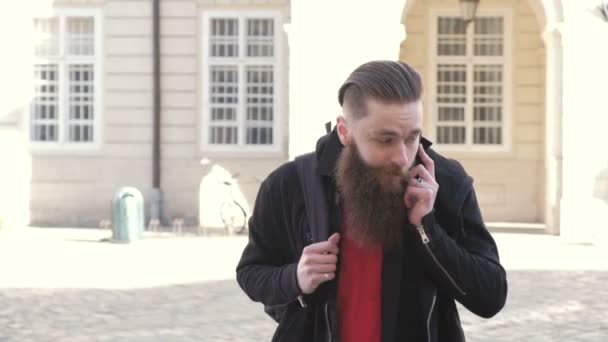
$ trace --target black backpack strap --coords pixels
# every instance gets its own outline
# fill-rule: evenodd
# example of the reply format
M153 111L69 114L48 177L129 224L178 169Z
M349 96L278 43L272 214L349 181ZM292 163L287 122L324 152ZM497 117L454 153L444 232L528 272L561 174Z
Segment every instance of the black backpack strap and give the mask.
M321 177L318 173L316 156L313 152L297 157L295 161L297 166L298 176L303 192L311 236L314 242L326 241L329 237L329 215L327 203Z
M317 171L317 165L316 156L313 152L299 156L295 160L298 176L302 189L306 210L310 233L314 243L327 240L329 236L329 215L321 178ZM277 306L271 306L265 305L263 310L277 322L280 322L287 308L287 305Z

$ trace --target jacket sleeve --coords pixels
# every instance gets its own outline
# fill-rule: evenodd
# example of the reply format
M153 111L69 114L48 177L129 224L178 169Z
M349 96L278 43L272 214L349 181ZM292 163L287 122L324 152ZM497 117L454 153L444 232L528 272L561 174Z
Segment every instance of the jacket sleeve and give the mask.
M458 223L461 227L463 237L456 241L438 224L433 212L423 218L423 231L414 228L416 237L415 248L423 263L425 270L436 283L440 290L451 295L473 313L486 318L490 318L500 311L506 302L507 292L506 272L500 264L496 244L484 224L474 191L472 188L464 200Z
M284 203L281 191L273 191L267 180L262 185L257 196L253 213L249 223L249 239L236 269L237 282L244 291L252 300L270 306L283 305L297 299L300 291L297 281L297 262L287 260L281 250L287 243L287 229L282 218L284 212L281 207ZM275 190L280 190L280 187L275 187Z

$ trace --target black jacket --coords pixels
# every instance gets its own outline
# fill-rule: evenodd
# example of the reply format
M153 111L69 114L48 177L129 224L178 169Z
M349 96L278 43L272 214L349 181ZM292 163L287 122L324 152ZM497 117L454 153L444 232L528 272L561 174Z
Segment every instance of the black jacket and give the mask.
M475 314L488 318L500 311L506 301L507 291L506 273L500 264L496 245L483 222L472 184L472 180L458 162L443 157L427 147L426 152L435 161L436 179L439 185L434 211L423 218L424 232L417 231L411 224L407 227L402 251L398 253L384 253L382 277L382 342L405 341L430 341L441 342L465 340L454 300L458 301ZM237 268L237 281L251 299L269 306L283 306L285 310L272 341L308 342L313 341L339 341L336 312L336 282L340 281L339 270L335 281L324 283L312 294L303 298L307 305L303 307L297 299L301 294L296 279L297 264L305 246L316 241L312 241L302 191L294 162L288 162L270 174L261 185L249 225L249 240ZM332 224L328 236L340 228L339 202L334 181L334 165L342 147L335 130L318 141L316 152L319 173L323 179ZM428 147L429 142L424 139L423 144Z

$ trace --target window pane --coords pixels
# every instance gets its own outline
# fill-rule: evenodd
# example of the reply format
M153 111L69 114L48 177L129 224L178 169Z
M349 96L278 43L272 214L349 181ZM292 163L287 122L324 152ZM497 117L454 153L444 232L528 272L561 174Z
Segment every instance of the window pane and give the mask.
M441 126L437 126L437 140L439 144L465 144L465 127L461 126L446 126L448 127Z
M238 57L238 39L239 35L238 20L234 19L219 18L210 20L210 57Z
M503 122L502 118L503 92L503 76L502 65L474 65L474 92L473 103L474 143L483 145L502 144L502 128Z
M59 53L59 23L58 18L36 18L34 21L35 40L34 45L34 52L36 57L44 57L57 56Z
M58 79L58 65L54 64L40 64L34 66L34 96L31 103L31 139L34 141L57 141L58 139Z
M237 127L221 126L211 126L211 136L210 136L212 144L237 144Z
M475 29L474 32L476 35L483 34L488 34L503 35L503 17L476 17L474 24Z
M93 141L94 114L94 68L92 64L75 64L68 66L68 116L67 118L68 132L67 140L71 142L89 142Z
M246 74L247 91L246 96L247 110L246 123L247 129L246 144L273 144L274 100L274 81L273 66L248 66Z
M474 26L475 27L474 34L474 54L477 56L503 56L503 17L481 17L475 19Z
M90 56L95 55L94 46L94 19L91 17L72 17L67 19L67 50L69 55Z
M474 127L474 144L489 145L498 144L502 144L502 131L501 127Z
M464 107L438 107L438 122L460 121L464 122L465 115L465 111Z
M210 127L210 144L238 144L238 123L237 119L238 101L238 70L236 66L210 66L210 110L211 114Z
M438 17L438 26L437 33L438 31L437 54L440 56L462 56L466 55L466 27L461 18L455 17Z
M504 73L501 58L492 64L479 64L475 57L460 64L449 64L450 62L459 63L458 59L441 58L447 56L464 56L468 54L477 57L501 57L505 56L504 45L504 18L497 16L477 17L468 30L460 18L440 17L437 22L438 39L437 44L438 57L436 81L436 131L438 143L445 144L471 144L498 145L503 143L503 92Z
M466 64L438 64L437 67L438 102L457 103L466 102L466 87L467 81L466 68Z
M463 144L465 141L465 110L467 95L467 68L465 64L439 64L437 67L437 90L436 94L437 114L437 133L438 143L445 144Z
M273 19L249 19L247 22L247 57L274 57L274 23Z

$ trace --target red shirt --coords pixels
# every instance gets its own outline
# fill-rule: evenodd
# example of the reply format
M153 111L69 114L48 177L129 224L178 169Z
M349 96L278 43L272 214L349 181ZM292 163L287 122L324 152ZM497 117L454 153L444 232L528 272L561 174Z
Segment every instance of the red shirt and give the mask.
M340 245L340 266L337 297L339 332L340 342L380 342L381 338L381 286L382 260L383 256L381 248L371 248L361 246L344 234L347 229L346 225L342 231Z

